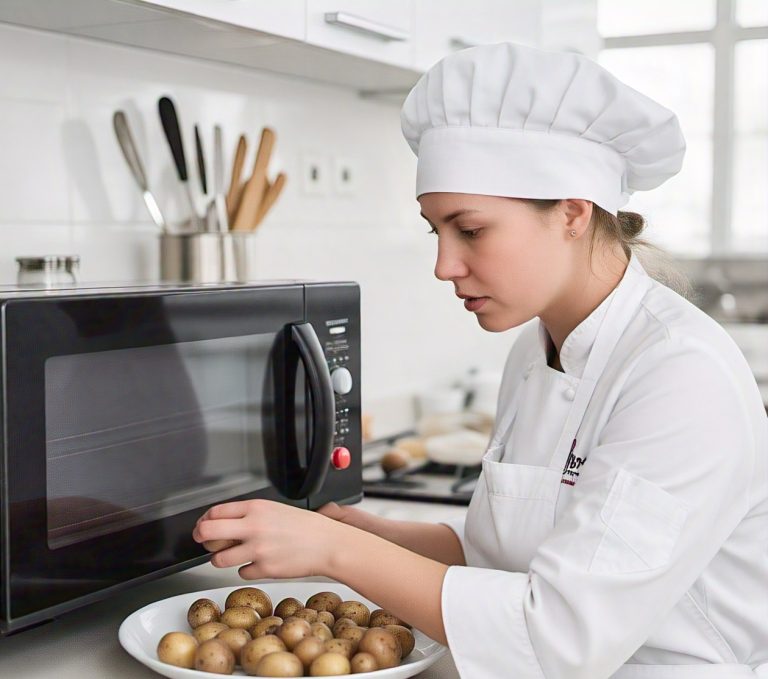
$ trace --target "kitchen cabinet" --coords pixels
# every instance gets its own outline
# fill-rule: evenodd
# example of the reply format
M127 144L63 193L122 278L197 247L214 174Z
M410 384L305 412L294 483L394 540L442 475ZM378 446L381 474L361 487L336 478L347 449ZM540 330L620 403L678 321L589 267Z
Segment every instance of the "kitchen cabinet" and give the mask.
M301 40L305 39L305 0L281 0L277 3L272 0L141 0L142 4L155 6L200 17L219 21L249 29L253 29L273 35Z
M362 57L375 61L411 68L412 62L411 0L357 0L353 2L340 0L307 0L307 24L306 41L311 44Z
M413 68L423 72L444 56L454 51L479 44L512 41L535 47L539 42L541 1L537 0L476 0L470 4L464 0L413 0Z

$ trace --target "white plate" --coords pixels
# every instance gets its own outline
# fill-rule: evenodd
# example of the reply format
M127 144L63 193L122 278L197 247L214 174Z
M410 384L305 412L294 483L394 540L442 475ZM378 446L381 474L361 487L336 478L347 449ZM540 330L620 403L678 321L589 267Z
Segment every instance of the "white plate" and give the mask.
M156 650L160 639L166 632L181 631L191 633L186 617L189 606L198 598L209 598L216 602L223 611L226 598L230 592L244 586L258 587L269 595L274 605L285 598L292 597L305 601L316 592L333 591L344 600L359 600L373 610L380 607L342 584L326 582L294 582L261 584L256 583L245 583L239 587L229 587L206 590L171 597L148 605L134 612L125 619L119 629L119 640L124 649L137 660L161 675L177 679L211 679L212 674L178 667L158 661ZM376 679L403 679L414 676L434 663L448 650L419 631L414 629L415 649L398 667L347 676ZM233 673L237 676L247 676L239 667ZM328 679L342 679L337 676Z

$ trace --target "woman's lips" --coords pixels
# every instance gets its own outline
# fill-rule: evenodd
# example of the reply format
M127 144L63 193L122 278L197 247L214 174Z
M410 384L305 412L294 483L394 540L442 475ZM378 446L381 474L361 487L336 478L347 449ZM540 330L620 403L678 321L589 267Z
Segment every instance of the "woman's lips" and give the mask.
M474 312L478 311L485 303L489 297L481 297L473 298L471 297L464 300L464 304L465 308L469 311Z

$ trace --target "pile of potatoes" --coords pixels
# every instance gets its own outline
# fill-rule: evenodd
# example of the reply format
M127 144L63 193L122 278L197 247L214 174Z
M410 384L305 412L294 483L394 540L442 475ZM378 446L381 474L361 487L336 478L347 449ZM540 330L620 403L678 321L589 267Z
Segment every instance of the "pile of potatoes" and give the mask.
M158 660L177 666L211 673L232 674L238 665L249 676L276 677L329 676L363 673L396 666L413 651L415 640L409 625L384 609L371 611L360 601L344 601L334 592L319 592L310 597L305 604L294 598L282 599L274 609L270 597L259 588L245 587L233 591L227 596L223 613L216 602L205 598L196 600L188 610L187 619L193 633L176 631L165 634L160 640L157 649Z

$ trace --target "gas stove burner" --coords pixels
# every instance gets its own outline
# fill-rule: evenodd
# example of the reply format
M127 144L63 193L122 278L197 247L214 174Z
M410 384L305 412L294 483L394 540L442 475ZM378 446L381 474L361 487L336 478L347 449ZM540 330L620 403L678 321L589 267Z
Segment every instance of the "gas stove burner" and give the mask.
M384 486L402 488L402 489L413 488L422 488L425 484L424 482L407 478L404 476L385 476L376 482Z

